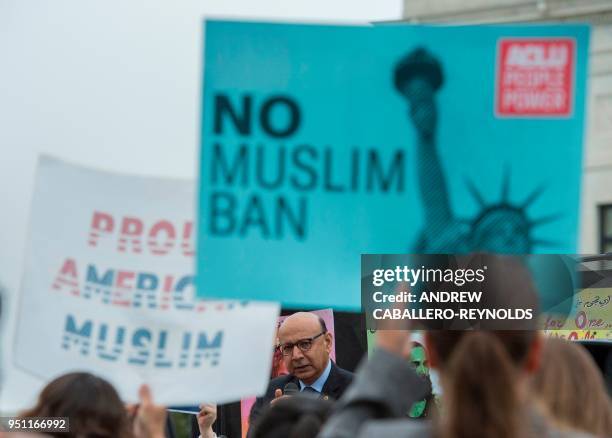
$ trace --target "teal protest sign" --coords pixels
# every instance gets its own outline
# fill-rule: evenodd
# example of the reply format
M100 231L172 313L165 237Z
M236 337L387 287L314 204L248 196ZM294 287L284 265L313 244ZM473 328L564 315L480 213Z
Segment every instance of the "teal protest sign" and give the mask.
M360 305L360 253L463 253L473 251L508 253L572 253L576 251L581 167L586 71L589 30L587 26L330 26L209 21L205 25L205 47L199 209L197 278L198 295L219 298L277 300L287 307L358 309Z

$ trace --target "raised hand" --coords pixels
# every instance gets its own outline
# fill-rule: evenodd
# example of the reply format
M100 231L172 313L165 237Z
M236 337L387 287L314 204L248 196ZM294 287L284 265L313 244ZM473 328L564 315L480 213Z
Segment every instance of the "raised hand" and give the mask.
M213 404L204 403L200 405L200 410L197 416L197 420L201 438L212 438L216 436L212 429L212 426L216 420L217 416L217 406Z

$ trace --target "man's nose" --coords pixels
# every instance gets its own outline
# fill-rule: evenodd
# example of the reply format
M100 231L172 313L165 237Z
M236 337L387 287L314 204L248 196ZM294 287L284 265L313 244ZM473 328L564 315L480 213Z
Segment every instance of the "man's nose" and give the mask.
M294 360L298 360L302 358L303 358L303 353L300 348L296 345L293 346L292 355L292 359Z

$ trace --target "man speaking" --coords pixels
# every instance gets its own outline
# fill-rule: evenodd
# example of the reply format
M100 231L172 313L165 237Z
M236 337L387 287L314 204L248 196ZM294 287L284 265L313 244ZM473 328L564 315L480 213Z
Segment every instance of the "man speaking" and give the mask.
M353 379L353 373L340 368L331 361L330 356L332 345L332 335L328 332L324 320L313 313L299 312L287 317L280 327L278 333L279 348L285 365L290 374L272 379L264 396L257 399L251 411L249 419L250 430L261 413L279 398L301 392L308 392L325 399L336 399L340 397Z

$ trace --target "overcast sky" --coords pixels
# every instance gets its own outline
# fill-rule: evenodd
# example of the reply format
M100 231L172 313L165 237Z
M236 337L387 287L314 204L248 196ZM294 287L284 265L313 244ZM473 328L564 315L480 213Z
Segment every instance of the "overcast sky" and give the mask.
M196 169L202 39L201 24L203 17L265 18L331 22L374 21L398 19L401 14L402 0L24 0L0 0L0 152L0 281L8 291L6 315L12 315L21 275L30 204L37 156L45 152L76 163L117 171L169 177L194 178ZM26 395L35 383L7 364L13 321L4 317L2 342L3 364L0 409L33 402Z

